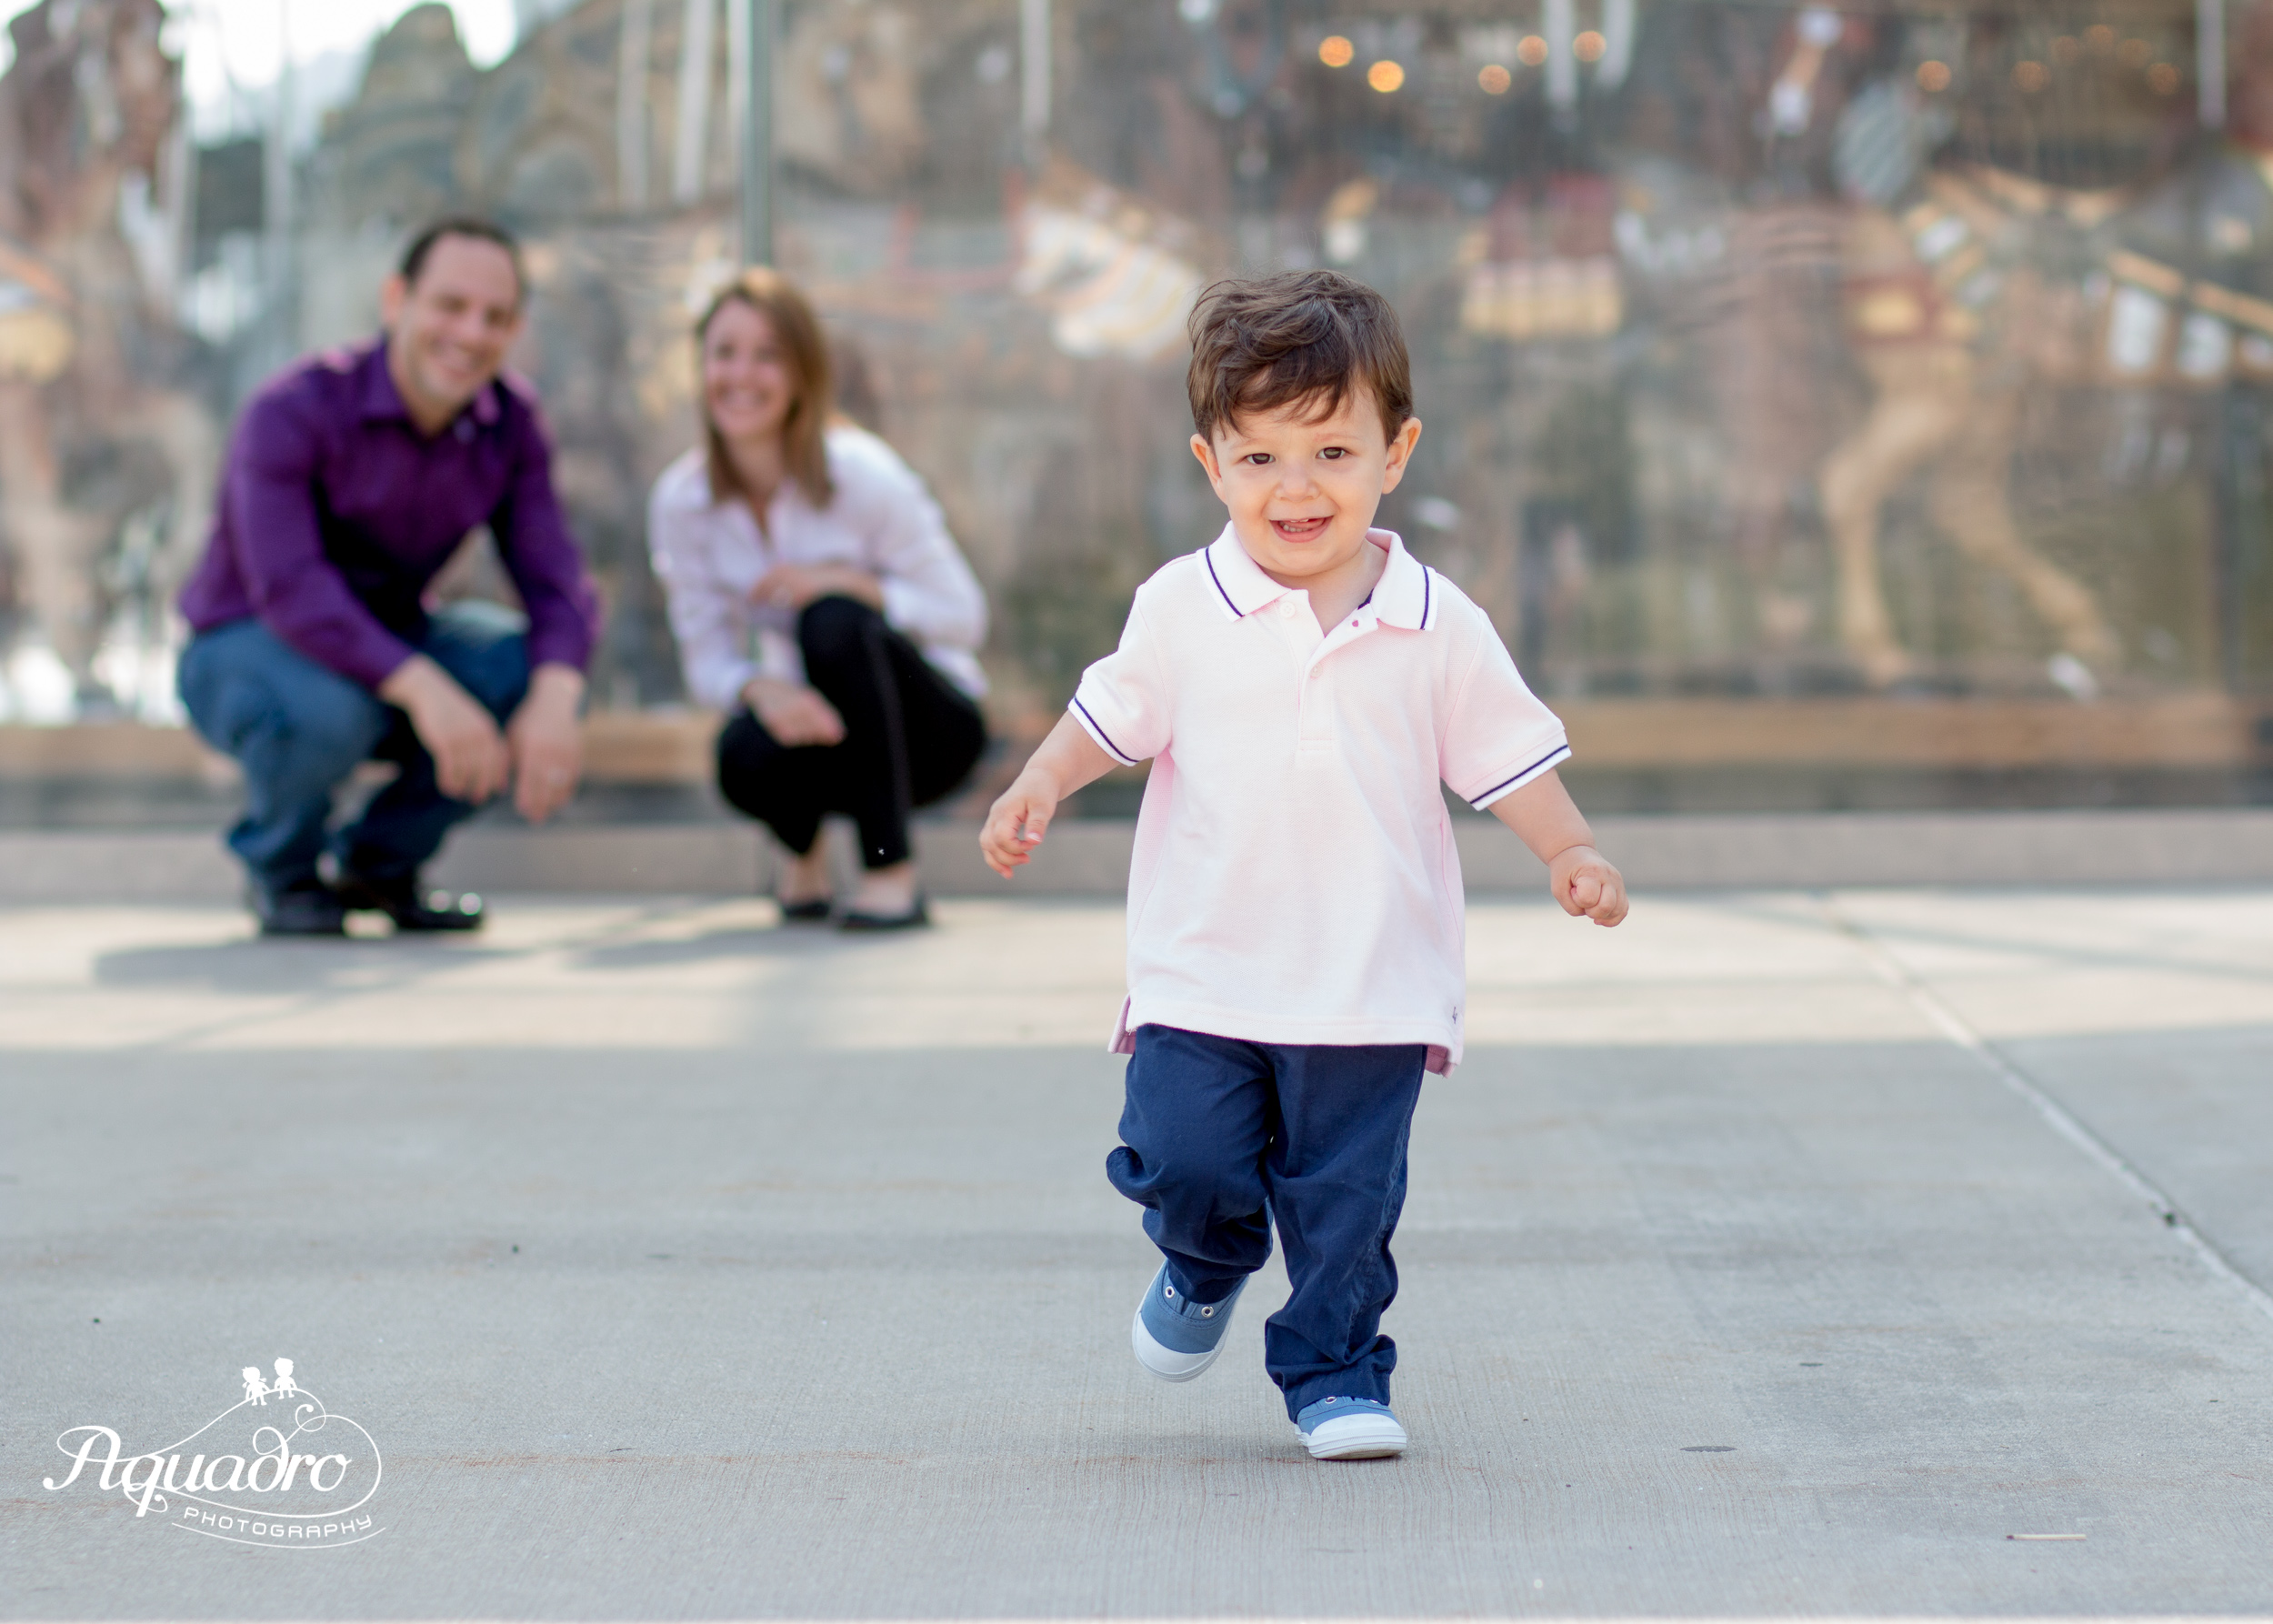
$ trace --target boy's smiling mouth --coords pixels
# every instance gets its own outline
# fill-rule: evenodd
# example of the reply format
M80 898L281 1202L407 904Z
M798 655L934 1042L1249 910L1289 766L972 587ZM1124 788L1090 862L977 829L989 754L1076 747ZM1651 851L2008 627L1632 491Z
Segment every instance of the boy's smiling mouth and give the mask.
M1330 521L1330 516L1315 516L1294 519L1274 519L1270 521L1273 531L1279 539L1290 542L1301 542L1314 539L1322 533Z

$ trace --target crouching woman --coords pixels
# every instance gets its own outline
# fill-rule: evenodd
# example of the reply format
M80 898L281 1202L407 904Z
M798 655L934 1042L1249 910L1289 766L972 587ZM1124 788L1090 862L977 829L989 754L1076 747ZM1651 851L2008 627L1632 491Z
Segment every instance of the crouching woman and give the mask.
M693 698L729 714L717 743L718 787L731 805L766 824L790 855L776 886L784 917L876 930L923 925L926 917L908 830L911 810L946 797L966 778L987 742L977 699L985 685L975 654L986 628L985 596L923 481L877 436L830 415L831 369L823 329L801 292L774 271L756 268L721 288L697 323L703 441L664 471L651 493L648 539ZM826 814L848 815L858 827L863 874L856 891L837 904L818 830Z

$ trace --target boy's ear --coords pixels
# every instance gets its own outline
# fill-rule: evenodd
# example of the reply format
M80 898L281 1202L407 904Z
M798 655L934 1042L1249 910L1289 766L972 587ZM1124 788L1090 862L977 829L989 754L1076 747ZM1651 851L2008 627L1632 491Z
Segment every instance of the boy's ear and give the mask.
M1400 481L1422 431L1422 422L1417 417L1408 417L1389 443L1385 462L1383 486L1384 495L1395 489Z
M1207 472L1210 484L1219 496L1222 495L1222 476L1215 448L1209 439L1196 433L1191 437L1189 443L1191 449Z

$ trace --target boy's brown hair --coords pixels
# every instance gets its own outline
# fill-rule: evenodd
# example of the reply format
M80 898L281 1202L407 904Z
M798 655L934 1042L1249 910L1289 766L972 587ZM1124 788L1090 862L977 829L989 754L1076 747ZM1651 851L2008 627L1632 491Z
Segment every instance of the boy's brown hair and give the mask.
M1332 415L1356 389L1363 391L1380 412L1386 438L1392 439L1413 415L1409 360L1395 310L1379 292L1335 271L1314 270L1217 282L1204 291L1188 322L1193 348L1187 386L1196 433L1207 440L1251 413L1270 412L1297 402L1311 402L1313 418Z

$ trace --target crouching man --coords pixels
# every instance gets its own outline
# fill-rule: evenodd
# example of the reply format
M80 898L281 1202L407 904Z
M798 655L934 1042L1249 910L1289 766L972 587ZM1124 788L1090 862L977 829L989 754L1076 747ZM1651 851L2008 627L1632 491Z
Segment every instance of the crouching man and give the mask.
M340 935L347 910L384 911L398 931L470 930L482 922L479 899L423 890L418 873L453 826L510 785L522 815L541 822L573 795L580 767L580 708L596 604L552 490L547 438L526 386L500 374L523 320L526 284L514 239L486 221L453 218L426 229L411 245L381 294L385 335L365 346L305 357L265 386L244 411L226 456L213 538L180 606L195 634L178 667L181 697L200 735L242 764L249 806L227 840L247 868L249 901L265 935ZM424 590L471 529L487 525L526 608L526 620L486 604L427 607ZM345 828L327 830L334 790L365 759L394 762L399 771ZM328 846L336 867L330 880L318 871Z

